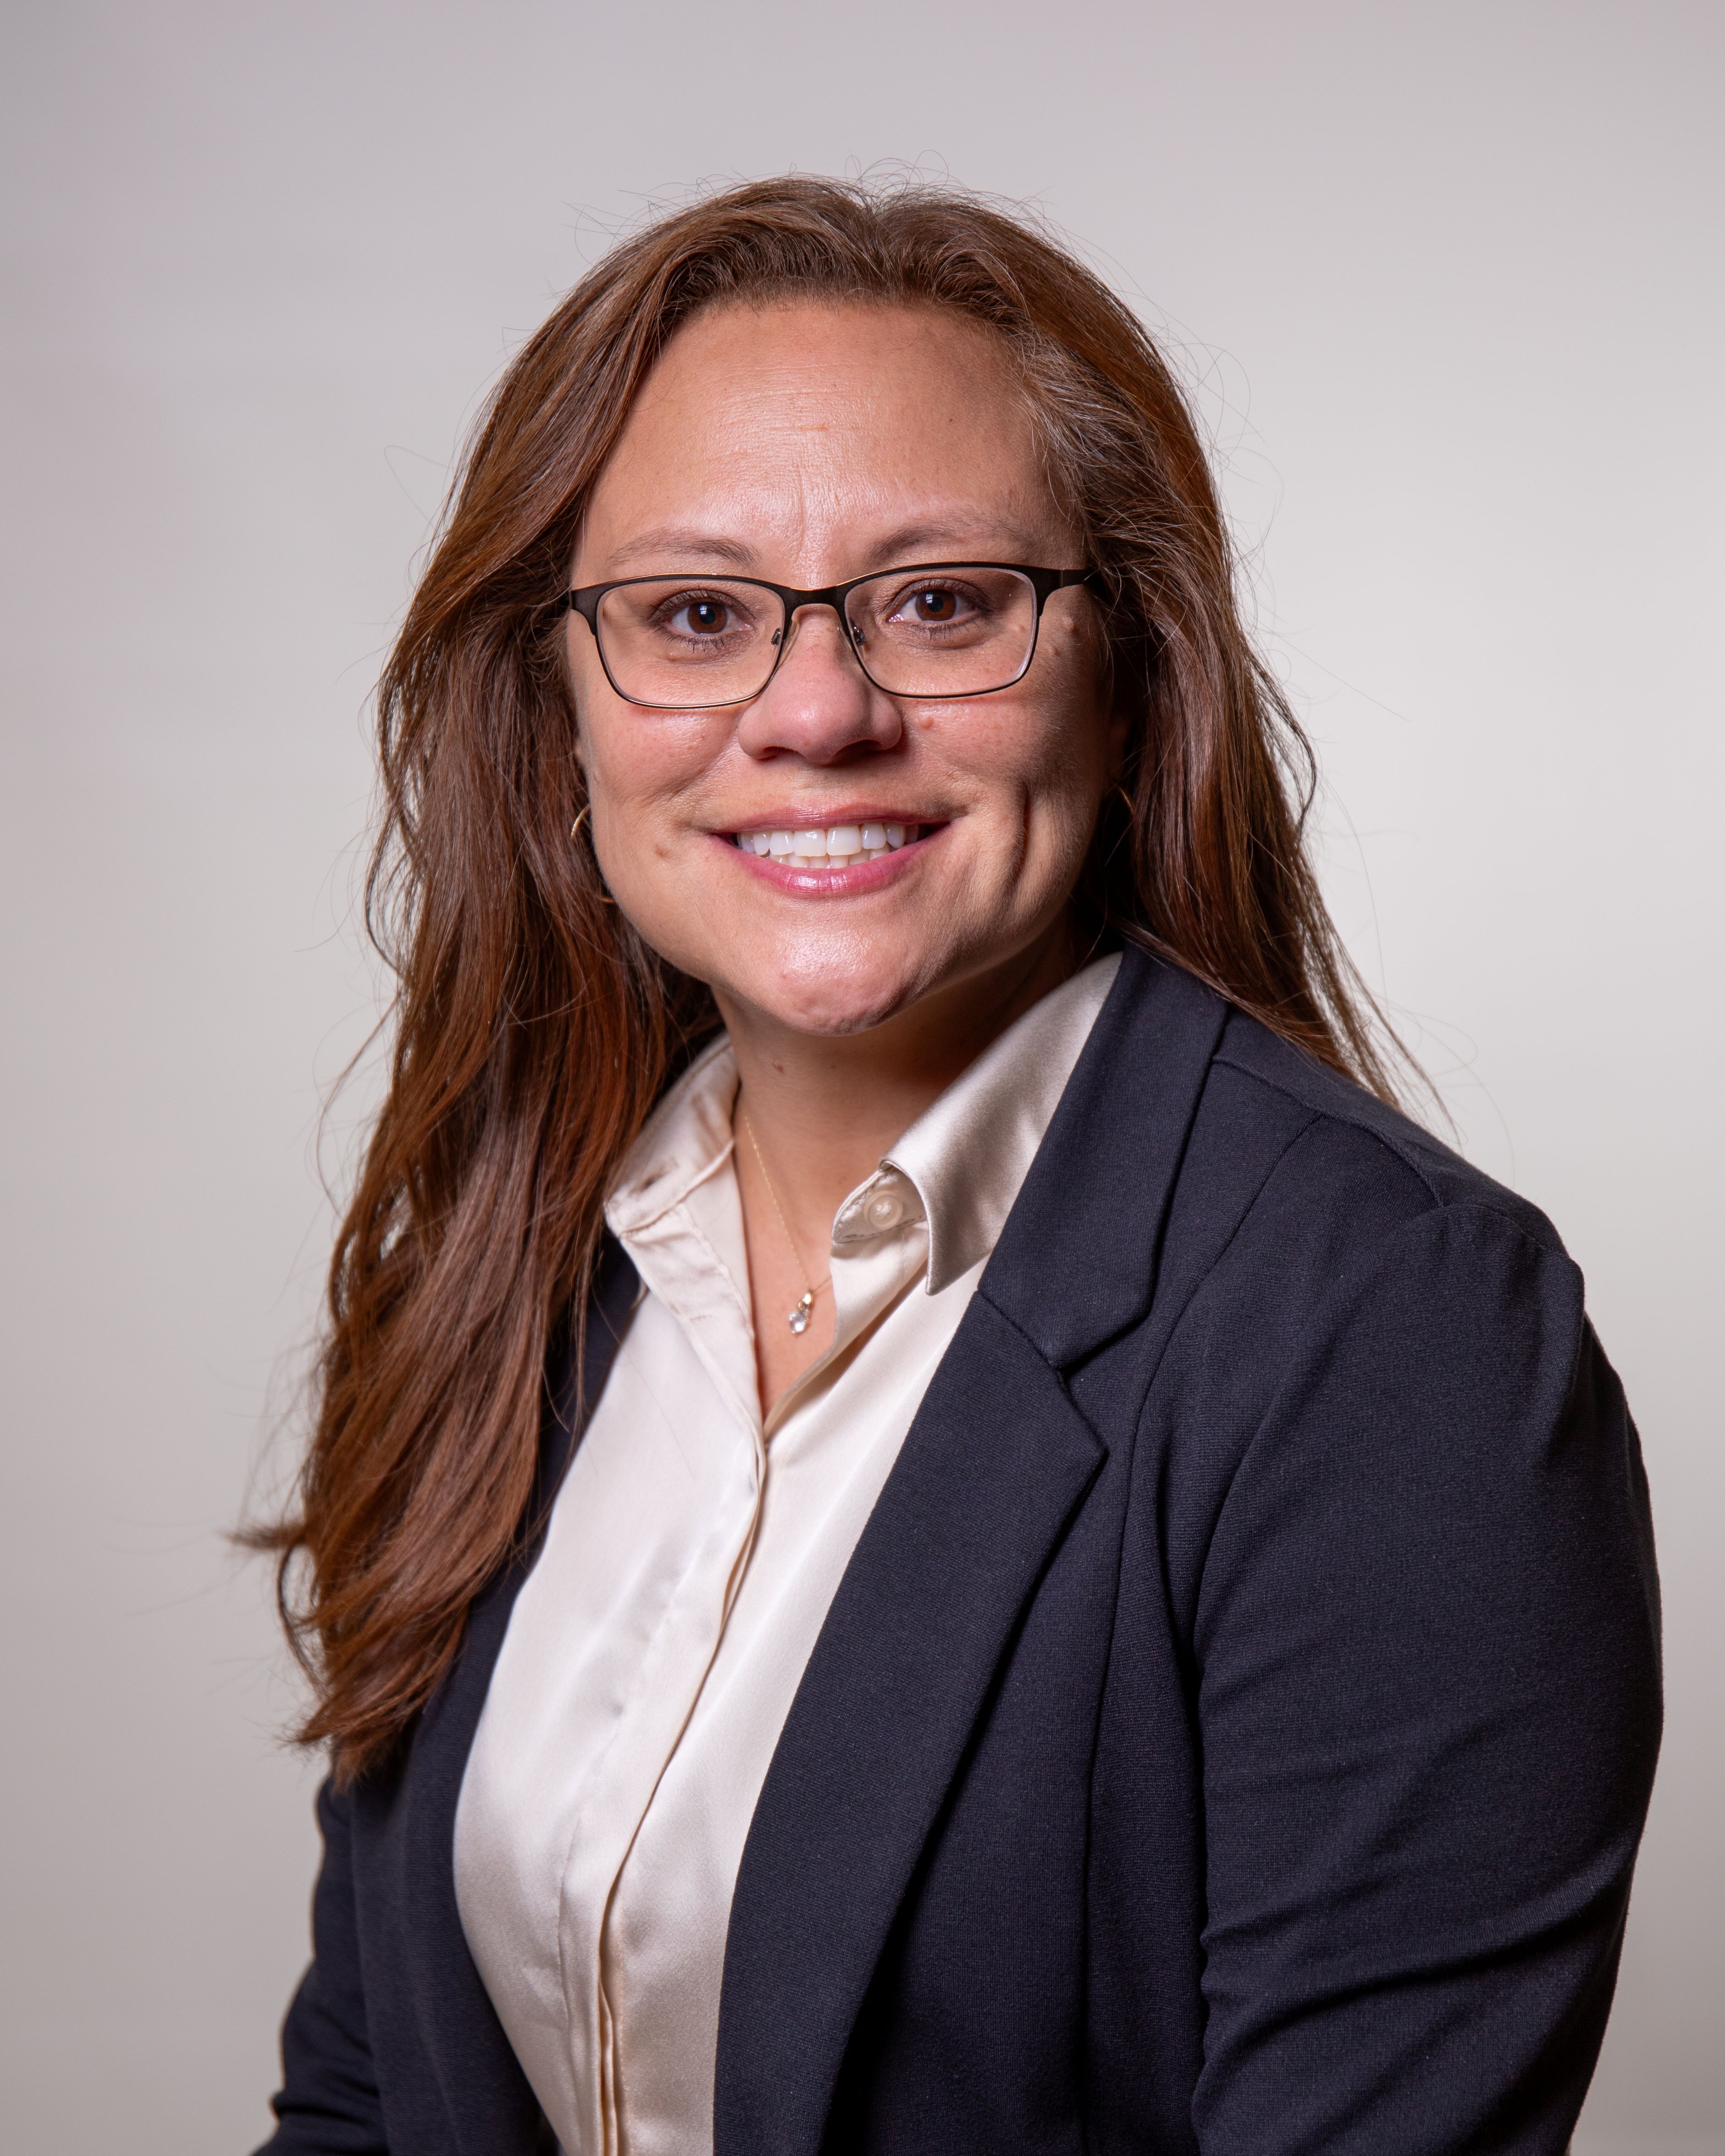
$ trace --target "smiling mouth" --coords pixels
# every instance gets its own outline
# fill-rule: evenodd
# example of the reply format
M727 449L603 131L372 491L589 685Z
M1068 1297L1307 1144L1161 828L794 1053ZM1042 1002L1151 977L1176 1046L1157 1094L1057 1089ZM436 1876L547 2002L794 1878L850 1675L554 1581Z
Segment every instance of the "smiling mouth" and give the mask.
M834 868L852 866L880 859L916 841L932 827L920 824L870 823L814 828L734 833L733 842L742 850L793 867Z

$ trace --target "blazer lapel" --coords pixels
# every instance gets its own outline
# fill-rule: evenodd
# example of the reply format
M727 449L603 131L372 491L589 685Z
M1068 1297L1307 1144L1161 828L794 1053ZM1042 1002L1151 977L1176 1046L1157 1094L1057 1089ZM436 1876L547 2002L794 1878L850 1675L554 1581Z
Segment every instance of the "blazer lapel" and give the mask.
M1107 1341L1142 1321L1153 1300L1168 1211L1194 1118L1229 1016L1229 1005L1191 976L1128 947L1115 984L1070 1081L978 1289L1024 1333L1051 1364L1067 1372Z
M735 1887L724 1970L715 2092L715 2156L816 2156L846 2047L881 1949L1019 1616L1106 1454L1103 1441L1071 1401L1062 1369L1143 1315L1150 1300L1163 1223L1191 1119L1226 1013L1220 1001L1186 977L1130 950L979 1287L931 1385L839 1587L802 1681L759 1799Z
M782 1735L751 1826L733 1897L722 1989L715 2102L715 2156L811 2156L818 2147L846 2043L888 1928L962 1753L1006 1636L1101 1460L1103 1450L1045 1361L996 1311L976 1297L934 1378L831 1608Z

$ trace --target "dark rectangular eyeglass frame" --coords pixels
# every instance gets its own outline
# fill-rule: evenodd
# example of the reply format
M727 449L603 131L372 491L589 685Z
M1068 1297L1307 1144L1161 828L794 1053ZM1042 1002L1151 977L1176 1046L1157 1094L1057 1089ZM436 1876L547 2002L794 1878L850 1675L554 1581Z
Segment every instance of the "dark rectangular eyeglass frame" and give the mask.
M865 677L884 694L942 702L999 693L1024 677L1035 657L1041 615L1050 596L1057 590L1082 587L1100 598L1105 583L1099 571L1051 569L1016 562L950 561L904 564L870 572L840 584L816 590L783 587L763 579L712 571L639 577L567 590L562 602L563 609L577 613L587 622L608 682L618 695L646 710L691 711L725 709L751 701L765 691L788 648L790 638L782 631L778 649L765 680L750 696L709 704L659 705L630 696L613 675L598 631L598 610L605 596L614 589L642 584L681 582L737 584L767 590L778 597L784 607L786 631L801 608L815 604L831 607L847 633L845 641ZM1009 572L1023 576L1031 586L1036 601L1029 650L1017 674L988 688L920 697L891 689L877 680L863 658L846 616L845 603L852 590L880 578L935 572L955 573L970 568Z

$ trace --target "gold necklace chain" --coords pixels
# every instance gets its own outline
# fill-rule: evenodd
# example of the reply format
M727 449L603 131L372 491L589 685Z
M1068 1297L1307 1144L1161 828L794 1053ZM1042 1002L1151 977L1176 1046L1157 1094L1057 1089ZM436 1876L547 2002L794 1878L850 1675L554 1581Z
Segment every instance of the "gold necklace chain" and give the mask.
M767 1191L804 1286L804 1294L788 1316L788 1328L793 1335L800 1335L807 1329L818 1289L812 1284L795 1239L790 1229L747 1114L739 1101L736 1111L757 1163ZM831 1276L819 1285L829 1287Z

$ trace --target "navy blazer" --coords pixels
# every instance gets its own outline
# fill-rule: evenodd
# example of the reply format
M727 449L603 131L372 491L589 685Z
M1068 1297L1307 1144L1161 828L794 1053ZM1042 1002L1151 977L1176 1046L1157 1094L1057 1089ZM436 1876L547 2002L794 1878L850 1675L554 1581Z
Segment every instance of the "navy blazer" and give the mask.
M729 1923L714 2088L716 2156L1291 2156L1563 2150L1604 2028L1659 1732L1658 1603L1645 1480L1622 1391L1584 1314L1582 1280L1544 1218L1397 1115L1241 1016L1185 975L1129 951L1010 1218L845 1574L777 1747L743 1853ZM464 1943L452 1879L452 1825L466 1757L530 1550L475 1605L459 1661L388 1770L319 1799L326 1852L315 1898L315 1960L289 2012L274 2152L507 2156L554 2145ZM598 1397L635 1276L613 1248L588 1329L586 1398ZM575 1442L562 1409L547 1415L539 1503L554 1490Z

